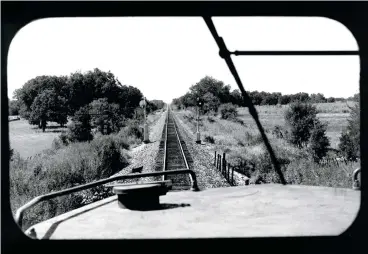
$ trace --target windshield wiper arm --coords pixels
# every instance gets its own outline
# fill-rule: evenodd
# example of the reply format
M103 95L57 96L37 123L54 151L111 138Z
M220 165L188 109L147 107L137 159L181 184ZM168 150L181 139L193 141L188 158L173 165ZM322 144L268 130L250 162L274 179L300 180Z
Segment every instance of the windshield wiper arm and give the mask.
M246 92L234 65L231 59L231 52L228 50L222 37L219 36L213 23L210 17L203 17L220 50L219 52L220 56L224 59L233 76L237 83L240 90L241 90L244 100L245 104L248 108L249 112L255 121L258 128L261 134L262 138L269 153L275 170L279 176L281 183L285 185L286 183L278 162L271 146L262 126L259 120L257 112L249 96Z

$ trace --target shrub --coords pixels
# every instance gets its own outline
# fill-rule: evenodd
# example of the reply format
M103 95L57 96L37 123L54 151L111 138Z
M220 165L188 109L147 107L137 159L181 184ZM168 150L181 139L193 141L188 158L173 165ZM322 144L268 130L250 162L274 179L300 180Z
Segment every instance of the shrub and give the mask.
M208 122L213 123L215 122L215 119L213 117L209 116L207 118Z
M114 140L114 136L101 136L93 140L89 143L73 143L66 147L62 147L53 153L43 153L39 156L35 156L30 160L23 160L17 152L10 164L10 198L13 213L18 208L36 196L90 182L111 176L119 171L124 167L128 165L127 159L120 154L120 149ZM30 212L25 214L24 221L24 228L33 224L79 207L89 202L100 199L109 195L109 191L101 187L84 191L83 194L77 193L55 199L32 208Z
M318 121L316 121L315 125L312 131L310 139L310 144L309 149L312 156L313 160L317 163L327 154L328 148L330 144L329 140L326 135L326 130L327 124L323 124Z
M54 138L52 142L52 149L56 150L60 149L63 145L63 144L59 137L55 138Z
M100 160L100 164L97 168L97 178L102 178L110 176L116 173L122 169L127 163L122 157L120 153L119 146L114 140L112 136L100 136L91 142L92 149L95 149L97 152L97 156Z
M277 125L275 126L274 127L272 131L272 133L276 138L280 138L280 139L284 138L284 136L283 131L281 126Z
M75 114L73 118L73 123L67 128L69 128L68 139L73 142L78 141L89 141L93 139L93 134L92 136L91 130L92 128L90 123L91 119L91 117L89 113L89 108L90 107L87 106L80 108Z
M342 155L347 159L351 161L356 161L360 156L360 108L359 103L356 103L355 106L350 108L350 119L348 119L348 125L346 129L342 132L340 139L339 149Z
M243 126L245 126L245 125L244 121L238 118L233 119L233 121L237 123L238 123Z
M69 139L69 134L65 132L64 132L60 134L59 137L60 140L63 145L68 145L70 140Z
M136 137L136 138L144 140L143 139L143 132L141 127L139 121L135 120L128 120L126 121L125 121L123 129L126 131L127 135Z
M209 143L214 144L215 142L214 138L212 136L206 135L204 139L204 141Z
M291 128L290 138L289 141L300 148L307 145L311 135L311 132L314 127L315 123L318 119L317 118L317 108L311 104L307 103L295 102L297 103L292 103L285 113L285 119L287 123Z
M237 116L237 110L236 106L231 103L225 103L227 104L222 104L219 108L219 110L221 114L221 118L224 119L235 119Z

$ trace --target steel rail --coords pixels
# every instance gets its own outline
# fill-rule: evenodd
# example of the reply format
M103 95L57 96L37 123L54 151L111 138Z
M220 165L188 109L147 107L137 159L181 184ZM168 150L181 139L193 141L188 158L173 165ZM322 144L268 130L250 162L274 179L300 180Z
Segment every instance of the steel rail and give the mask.
M186 169L190 169L188 164L187 159L184 152L181 142L180 137L179 137L177 129L176 124L173 113L171 112L172 115L171 116L173 119L173 123L175 132L180 149L182 157L185 163L186 167ZM169 115L169 111L168 109L167 118L166 130L165 143L165 149L164 166L164 171L166 171L166 164L167 144L168 124ZM190 180L192 184L193 182L193 180L191 176L190 175ZM165 180L164 178L163 180Z
M175 123L174 115L172 115L172 116L174 123L174 127L178 142L179 142L179 145L181 152L183 158L186 166L186 169L189 169L189 165L187 161L187 159L185 155L184 151L182 147L181 141L179 136L178 133L176 126L176 121Z
M189 169L182 170L175 170L155 172L144 173L140 173L121 175L100 180L90 183L70 188L64 190L58 191L43 195L38 196L33 199L21 207L16 211L15 218L16 223L22 228L22 220L24 212L39 203L53 198L70 194L76 192L88 189L102 185L106 183L115 181L120 180L136 178L164 175L184 174L189 173L193 179L191 189L193 191L199 191L197 180L196 176L194 171Z
M180 141L180 138L178 133L175 118L173 113L172 115L174 122L174 126L178 141L179 141L179 144L182 155L184 159L184 161L186 165L186 169L190 169L189 165L187 161L187 159L184 152L182 145ZM193 178L192 180L191 175L189 175L191 183L192 181L193 183Z
M167 113L165 125L165 134L164 151L163 167L163 171L166 171L167 151L167 141L168 129L168 125L169 109L169 105L167 108ZM166 179L165 175L162 176L163 180L167 180Z

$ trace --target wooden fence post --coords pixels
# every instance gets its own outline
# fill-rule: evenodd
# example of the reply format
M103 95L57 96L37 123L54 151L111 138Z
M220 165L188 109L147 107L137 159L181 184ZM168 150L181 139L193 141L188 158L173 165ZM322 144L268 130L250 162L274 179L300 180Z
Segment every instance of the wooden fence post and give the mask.
M232 180L231 180L233 187L235 185L234 182L234 167L232 167Z
M225 177L226 167L226 156L225 158L226 154L224 153L223 152L222 163L222 172Z
M218 167L219 171L221 171L221 163L222 159L221 161L221 155L217 155L219 156L218 163L219 166Z
M228 166L227 171L227 178L230 183L230 163L228 163L227 168Z
M214 163L215 167L216 165L216 160L217 152L215 150Z

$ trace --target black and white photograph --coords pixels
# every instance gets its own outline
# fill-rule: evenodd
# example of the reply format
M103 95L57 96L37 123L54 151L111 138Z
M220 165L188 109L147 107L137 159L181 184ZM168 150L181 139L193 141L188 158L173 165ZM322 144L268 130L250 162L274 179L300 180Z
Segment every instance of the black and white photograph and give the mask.
M325 17L218 16L176 17L55 17L35 20L18 31L9 47L7 65L7 80L9 143L9 188L11 212L16 223L27 237L34 239L177 239L324 236L337 236L345 232L356 219L361 203L360 104L360 63L358 43L351 31L342 23Z

